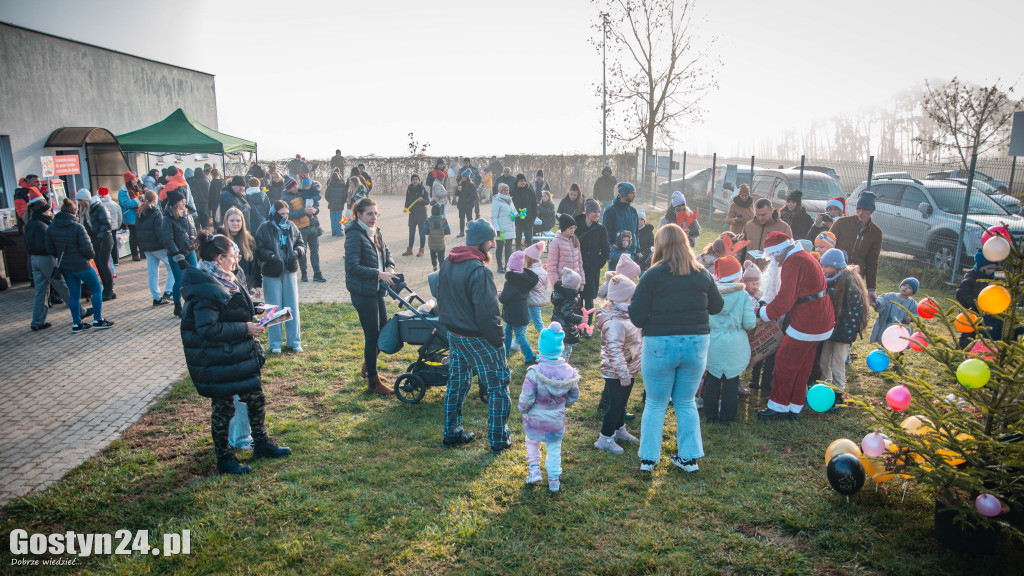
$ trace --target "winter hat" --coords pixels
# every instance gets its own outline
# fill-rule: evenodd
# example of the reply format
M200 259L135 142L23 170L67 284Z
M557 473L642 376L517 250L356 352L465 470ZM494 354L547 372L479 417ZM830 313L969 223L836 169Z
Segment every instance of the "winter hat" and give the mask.
M297 186L297 184L296 180L291 177L287 177L285 180L285 184L284 186L286 190Z
M411 181L414 179L419 179L419 176L416 174L412 174L410 178L410 182Z
M29 195L29 204L31 205L32 203L39 202L46 204L46 199L38 189L34 187L28 187Z
M472 174L470 170L465 170L461 172L460 177L461 178L471 179Z
M610 174L612 173L612 169L608 165L604 166L602 170L602 174L606 174L604 173Z
M544 177L544 173L543 170L539 169L538 169L535 175L536 177L540 177L542 178Z
M519 181L525 181L527 180L524 174L520 173L521 174L517 174L516 179L517 183Z
M431 213L432 217L440 217L442 212L441 208L442 208L440 204L434 204L431 208Z
M633 281L629 278L616 272L606 272L606 278L608 287L606 299L612 302L624 303L628 303L631 299L636 287Z
M126 184L136 179L136 175L129 171L123 173L123 179Z
M644 210L640 208L636 209L638 218L646 221L646 214Z
M981 248L978 248L974 256L975 263L973 268L978 271L983 267L995 263L985 258L985 257Z
M229 185L232 186L246 187L246 183L244 178L239 175L235 175L231 180Z
M631 184L627 182L620 182L617 186L617 196L621 198L635 192L635 187Z
M724 283L729 282L734 282L740 280L742 273L742 267L738 260L732 256L725 256L715 260L714 265L715 275L719 281Z
M541 358L549 360L558 360L562 356L564 349L563 341L565 335L559 322L552 322L549 327L541 331L538 344L538 351Z
M764 243L763 252L767 255L773 255L780 254L787 250L792 245L792 239L783 232L775 231L769 234Z
M802 192L798 190L794 190L794 191L790 193L787 197L787 202L795 202L802 205Z
M573 226L576 226L576 222L574 218L567 214L561 213L557 215L557 219L560 231L564 231Z
M582 281L580 275L573 270L567 267L563 267L561 273L561 280L564 287L574 290L578 290Z
M179 172L178 168L175 166L171 166L167 168L167 175L169 176L173 176L178 174Z
M639 278L641 271L641 267L633 260L629 254L623 253L616 264L616 273L626 276L628 278Z
M305 177L301 179L301 183L303 187L308 187L312 185L312 181L307 177Z
M588 214L594 212L601 212L601 206L600 202L595 199L590 198L585 200L584 205L584 212Z
M682 192L677 190L672 193L671 203L673 207L684 206L686 205L686 199Z
M109 196L109 189L105 187L101 187L99 188L98 189L98 196L102 197Z
M75 196L76 200L84 201L87 202L91 202L92 196L91 192L87 188L82 188L77 191ZM976 258L977 261L977 255Z
M746 261L743 265L742 280L747 281L760 280L761 276L761 269L752 261Z
M538 242L527 247L523 252L525 256L529 257L535 261L539 262L541 259L541 255L544 249L545 245L542 241L538 241Z
M909 285L912 289L915 296L918 291L920 286L920 282L916 278L912 277L908 277L901 282L900 286Z
M832 207L840 208L840 211L845 213L845 206L846 202L845 198L837 197L828 200L825 205L825 209Z
M184 193L177 188L166 193L166 205L173 205L185 199Z
M508 269L514 272L523 273L525 253L522 251L517 251L512 253L508 261L507 266Z
M876 208L876 195L870 191L864 191L861 195L857 202L856 207L858 210L862 209L873 213Z
M192 178L194 176L194 172L192 168L186 168L185 173L184 171L184 176L188 179Z
M490 223L483 219L479 219L468 222L466 229L466 246L477 246L495 238L496 234L494 229Z
M815 238L814 243L815 248L820 246L824 246L830 248L836 248L836 236L832 232L828 231L823 231Z
M841 250L833 248L822 254L820 262L822 266L829 266L838 269L845 269L847 265L845 253Z
M814 251L814 246L811 240L805 239L801 239L796 242L803 247L805 251L810 252Z

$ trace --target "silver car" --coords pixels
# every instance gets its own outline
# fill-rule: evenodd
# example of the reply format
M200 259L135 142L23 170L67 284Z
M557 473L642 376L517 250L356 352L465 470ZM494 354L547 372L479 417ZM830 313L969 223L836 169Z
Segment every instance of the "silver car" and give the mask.
M944 271L952 270L959 238L963 247L961 264L971 263L974 253L981 244L981 234L990 227L1005 223L1015 239L1024 238L1024 217L1007 213L1001 206L984 193L971 193L965 235L960 239L959 231L966 191L965 185L949 180L919 180L911 178L889 177L872 180L870 189L876 194L876 209L871 218L883 231L883 250L908 254L931 263L934 267ZM863 181L851 195L847 204L847 214L855 214L857 201L867 186Z

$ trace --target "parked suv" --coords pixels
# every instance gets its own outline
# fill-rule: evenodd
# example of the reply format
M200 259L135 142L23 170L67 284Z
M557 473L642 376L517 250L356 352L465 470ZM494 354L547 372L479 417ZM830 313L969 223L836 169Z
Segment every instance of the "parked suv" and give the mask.
M813 165L805 165L804 168L805 173L811 171L818 172L826 174L834 179L841 185L841 180L836 171L832 168L827 166ZM799 171L800 167L801 166L797 165L789 168L791 170L795 170Z
M800 179L800 170L784 169L758 171L754 178L751 193L755 198L769 198L772 202L774 207L779 208L785 206L787 197L794 190L801 190L804 209L813 217L818 213L824 212L824 206L829 199L836 197L846 198L845 194L835 179L824 173L804 170L802 185ZM727 202L724 209L728 209ZM716 209L718 209L716 198Z
M1000 193L1006 194L1008 189L1007 184L1002 181L977 170L975 170L975 182L981 181L989 185ZM969 170L959 169L932 172L928 174L925 179L940 179L957 178L966 180L969 176Z
M1006 210L1009 214L1017 214L1021 213L1021 204L1019 200L1007 194L998 191L989 184L983 181L975 180L973 184L974 189L987 195ZM968 180L965 178L954 178L949 180L958 182L966 186Z
M976 250L981 244L981 235L987 228L1003 223L1008 227L1015 239L1024 237L1024 217L1009 214L987 195L979 193L971 194L965 233L961 240L959 236L960 221L967 187L957 181L892 177L873 179L870 188L876 195L876 209L871 218L883 231L883 249L906 254L928 261L937 269L951 271L959 238L963 246L961 265L970 262ZM847 214L853 214L860 195L867 187L863 181L851 195L847 204Z

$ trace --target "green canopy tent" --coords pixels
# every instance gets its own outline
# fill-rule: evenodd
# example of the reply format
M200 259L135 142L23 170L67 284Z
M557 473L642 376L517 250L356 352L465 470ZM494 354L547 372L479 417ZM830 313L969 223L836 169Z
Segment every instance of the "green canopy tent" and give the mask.
M163 120L141 129L117 136L117 140L124 152L169 154L174 153L201 153L218 154L222 156L222 165L224 154L236 154L242 152L255 152L258 156L256 143L216 131L196 121L179 108Z

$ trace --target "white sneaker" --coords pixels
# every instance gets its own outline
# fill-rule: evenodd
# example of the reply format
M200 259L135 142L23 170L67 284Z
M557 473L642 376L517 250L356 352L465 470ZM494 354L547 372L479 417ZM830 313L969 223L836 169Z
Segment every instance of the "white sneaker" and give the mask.
M625 451L615 441L614 437L605 436L602 434L594 445L597 449L614 454L621 454Z
M535 484L539 483L543 480L541 472L540 466L535 464L536 465L528 465L528 475L526 481L527 484Z
M704 402L702 398L695 398L695 403L696 407L698 410L703 409L704 405Z
M642 460L639 468L641 472L645 472L652 473L657 465L657 461Z
M271 354L281 354L282 350L281 348L273 348L269 350Z
M699 469L696 459L684 460L677 455L670 456L671 463L689 473L697 472Z
M613 440L622 441L633 443L639 442L638 438L630 434L626 429L625 425L617 429L613 436L612 435Z

